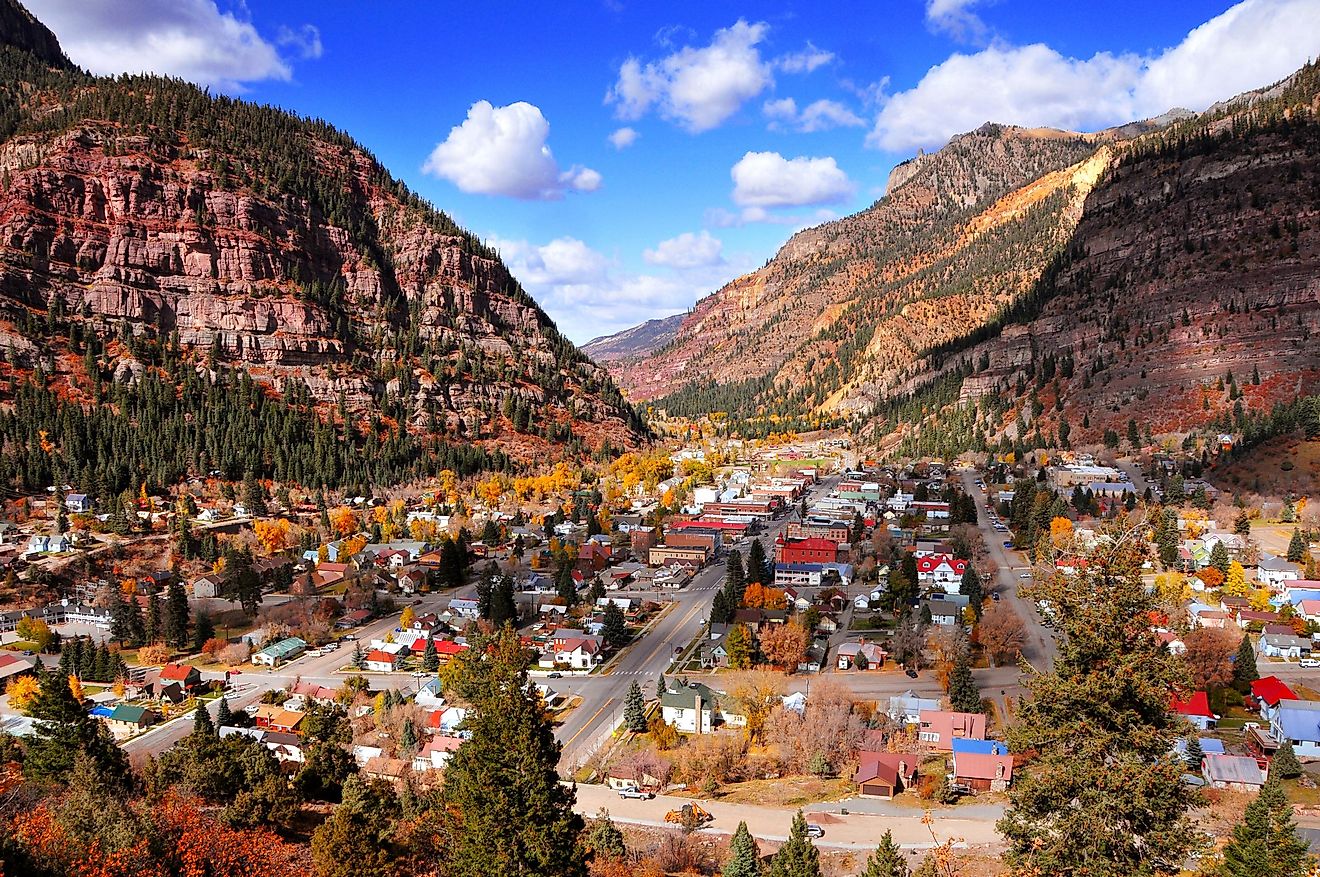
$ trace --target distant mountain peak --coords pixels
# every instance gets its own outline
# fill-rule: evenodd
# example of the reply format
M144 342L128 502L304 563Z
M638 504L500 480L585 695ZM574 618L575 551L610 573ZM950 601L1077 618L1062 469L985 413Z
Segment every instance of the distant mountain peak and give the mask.
M64 53L55 34L43 24L16 0L0 0L0 45L13 47L29 53L51 67L70 69L74 66Z

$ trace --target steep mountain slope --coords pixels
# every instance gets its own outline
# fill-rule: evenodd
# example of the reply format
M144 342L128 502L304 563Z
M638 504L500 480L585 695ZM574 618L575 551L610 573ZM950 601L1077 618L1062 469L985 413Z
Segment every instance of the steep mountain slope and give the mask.
M796 234L768 265L700 301L670 344L642 360L611 366L628 393L681 416L727 411L736 429L749 434L843 422L863 427L885 445L916 452L1023 440L1034 418L1045 431L1069 420L1073 441L1124 431L1130 418L1158 434L1210 423L1241 423L1233 408L1241 391L1246 415L1313 387L1320 365L1308 342L1320 312L1315 145L1316 67L1309 66L1282 83L1232 99L1195 118L1183 111L1090 136L986 126L895 169L887 195L863 213ZM1256 369L1260 385L1242 386Z
M113 409L123 416L154 383L254 381L275 408L271 425L289 420L315 449L271 435L256 435L238 447L208 448L202 435L171 460L101 435L78 437L98 455L91 468L119 470L122 454L156 481L199 467L328 483L410 477L461 463L468 470L531 460L635 443L643 428L605 373L566 340L490 249L404 188L359 145L325 123L206 93L185 83L154 77L94 78L63 66L57 43L12 0L0 2L0 193L0 345L10 350L6 370L39 383L28 403L45 414L0 423L0 479L30 489L61 473L78 473L89 461L31 455L39 428L57 449L74 444L65 403L94 405L112 392L131 396ZM169 415L190 422L199 413L184 406Z
M648 356L674 339L684 319L684 313L661 319L655 319L612 335L595 338L582 346L582 350L595 361L601 363L626 362Z

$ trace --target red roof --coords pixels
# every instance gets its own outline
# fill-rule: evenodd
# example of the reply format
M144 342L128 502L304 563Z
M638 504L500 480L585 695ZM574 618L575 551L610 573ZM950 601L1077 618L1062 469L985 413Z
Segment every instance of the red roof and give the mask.
M917 559L917 566L919 573L931 573L943 564L947 564L957 575L965 574L967 561L956 559L947 554L934 554Z
M1273 705L1284 699L1299 699L1289 687L1276 676L1267 676L1251 683L1251 693L1260 700L1268 705Z
M456 655L468 649L467 645L457 643L451 640L438 640L436 643L437 652L442 655Z
M389 663L393 664L396 660L394 656L382 650L376 649L368 653L365 657L365 662L370 662Z
M1172 701L1171 708L1176 712L1183 715L1213 718L1214 714L1209 710L1208 697L1205 691L1195 691L1185 700L1181 700L1175 695Z
M783 543L784 547L787 549L834 551L838 551L838 543L829 539L817 537L794 540L790 539Z
M189 665L184 665L176 663L170 663L163 666L159 673L159 678L163 680L172 681L186 681L190 674L197 669Z

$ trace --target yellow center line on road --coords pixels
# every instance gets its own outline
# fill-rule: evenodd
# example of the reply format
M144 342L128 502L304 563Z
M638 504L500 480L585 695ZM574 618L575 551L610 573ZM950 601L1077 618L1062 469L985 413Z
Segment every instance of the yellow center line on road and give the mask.
M600 707L574 735L564 742L561 748L566 749L585 731L587 730L600 714L610 706L614 702L615 698L611 697Z
M704 600L695 604L692 608L675 626L674 630L676 631L689 621L695 614L703 609L704 605ZM668 641L659 643L647 657L643 660L643 665L649 664L652 659L658 654L661 648L671 645Z

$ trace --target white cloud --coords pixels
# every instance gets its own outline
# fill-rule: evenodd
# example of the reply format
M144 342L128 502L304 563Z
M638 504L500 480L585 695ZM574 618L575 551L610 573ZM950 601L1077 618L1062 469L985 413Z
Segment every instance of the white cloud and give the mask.
M769 26L763 23L751 24L741 19L730 27L716 32L710 45L702 48L685 47L657 61L644 63L632 56L621 65L616 83L607 94L605 102L615 104L617 116L624 119L638 119L655 107L663 117L678 123L691 132L696 133L715 128L737 112L745 102L757 96L773 83L770 65L762 60L757 46L765 37Z
M498 249L507 265L568 337L579 343L628 328L650 319L669 316L687 310L698 298L754 267L749 257L690 267L672 266L663 274L630 273L580 240L566 236L543 245L493 238L487 242ZM668 241L656 246L659 251Z
M600 188L602 177L597 171L576 165L561 173L558 164L546 143L550 126L538 107L524 101L498 108L483 100L472 105L464 122L451 130L445 141L437 145L423 165L423 171L448 179L464 192L529 199L552 199L561 197L566 190L589 192Z
M320 33L318 28L310 24L304 24L301 28L295 29L285 26L281 26L278 31L276 41L280 46L289 46L295 49L301 58L306 59L320 58L324 52Z
M55 32L64 50L75 63L99 74L148 72L179 77L198 84L229 91L241 91L244 83L266 80L290 80L293 71L272 42L262 36L246 17L231 11L222 12L213 0L25 0L30 11ZM296 56L306 58L320 56L320 33L309 25L297 30L283 29L276 41L284 45L285 30Z
M771 127L776 128L786 125L803 132L812 132L828 130L839 127L864 127L866 122L841 103L827 99L820 99L810 104L799 113L794 99L790 97L767 101L763 106L763 112L766 117L772 120Z
M1019 47L995 45L974 54L956 54L929 70L915 87L890 97L879 113L867 145L898 152L941 145L954 134L974 128L987 121L1082 130L1093 130L1159 114L1178 105L1198 112L1214 102L1285 77L1313 57L1320 42L1320 0L1246 0L1192 31L1179 45L1153 56L1100 53L1088 59L1069 58L1042 43Z
M734 182L733 201L743 208L771 208L836 203L850 198L856 188L832 157L786 159L777 152L748 152L730 170Z
M658 243L655 248L644 250L643 257L647 263L681 269L716 266L723 263L722 242L703 229L699 234L687 232Z
M927 0L925 13L927 25L932 31L945 33L957 40L973 42L983 41L987 36L988 28L982 19L971 9L982 0Z
M640 135L636 130L630 127L621 127L610 134L607 139L614 148L620 150L624 149L632 145L639 139Z
M833 52L819 49L808 41L806 48L798 52L782 56L775 61L775 67L789 74L809 73L832 61L835 57Z

